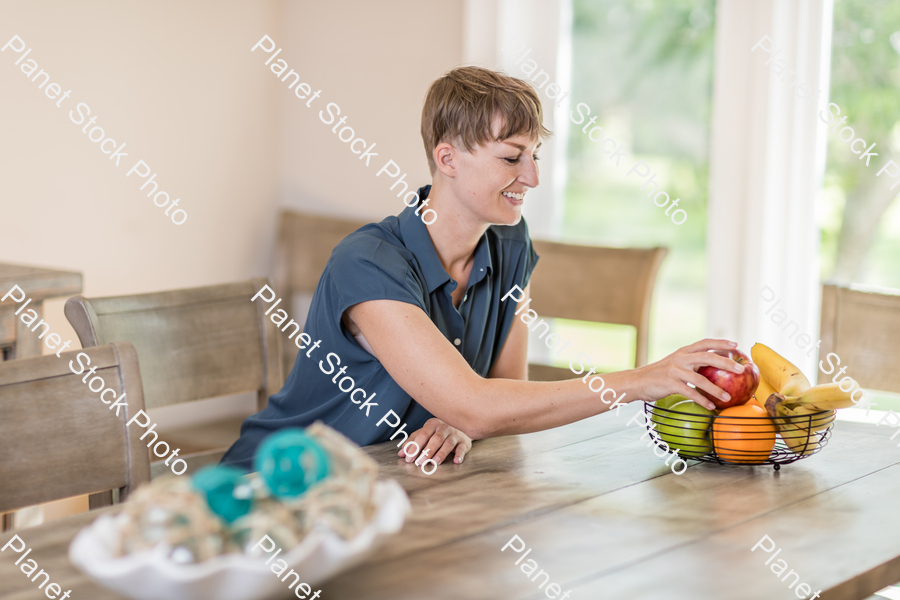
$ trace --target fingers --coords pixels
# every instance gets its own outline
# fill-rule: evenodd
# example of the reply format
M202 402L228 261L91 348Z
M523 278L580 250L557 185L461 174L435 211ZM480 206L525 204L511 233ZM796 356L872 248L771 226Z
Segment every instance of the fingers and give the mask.
M440 449L443 444L446 437L445 433L441 431L436 431L430 434L423 429L416 432L409 440L414 442L418 445L409 446L409 442L403 446L409 448L410 452L401 451L401 456L405 455L407 463L412 462L419 456L431 457Z
M449 438L444 432L440 431L434 433L421 453L422 461L419 461L418 465L427 458L430 458L440 464L434 457L446 443Z
M397 456L405 457L407 463L415 461L420 464L427 458L434 460L436 464L441 464L449 455L455 451L454 462L458 464L462 462L464 456L471 449L472 441L463 433L451 427L434 417L426 422L425 426L411 434Z
M702 395L694 388L684 383L679 393L700 405L711 410L715 410L715 405L707 398Z
M719 355L712 352L699 352L691 355L692 360L696 361L694 370L707 365L726 371L737 373L741 373L744 369L743 365L739 364L730 358Z
M398 452L398 456L402 457L406 456L405 450L411 442L413 442L421 438L420 434L422 434L424 430L420 429L410 434L403 444L400 451ZM419 443L419 448L421 445Z
M452 435L445 439L442 445L432 457L436 462L437 464L441 464L448 455L460 444L460 440L456 436Z
M471 448L472 442L462 436L452 435L447 437L434 458L437 464L441 464L451 453L454 453L453 462L460 465L464 457Z
M696 388L701 389L711 396L719 398L725 401L731 400L731 396L726 392L701 375L692 372L685 378L685 382L691 384ZM704 402L699 403L708 408L716 408L713 406L707 406L711 403L708 398L704 398ZM698 391L698 395L702 396Z
M459 464L463 462L464 457L471 448L471 441L465 444L461 443L456 446L456 450L454 458L454 463Z
M405 449L411 442L415 442L415 445L411 446L411 450L415 452L411 455L413 460L416 455L424 449L426 443L442 425L446 427L443 422L435 418L431 418L424 424L422 428L412 433L403 445ZM405 452L402 448L398 455L401 457L407 456ZM411 459L406 461L411 462Z
M404 444L397 456L406 457L407 462L411 462L426 446L433 434L427 428L422 428L411 434ZM409 454L405 451L409 449Z
M729 350L737 348L737 343L728 340L720 339L704 339L682 348L681 351L693 353L696 352L705 352L709 350Z

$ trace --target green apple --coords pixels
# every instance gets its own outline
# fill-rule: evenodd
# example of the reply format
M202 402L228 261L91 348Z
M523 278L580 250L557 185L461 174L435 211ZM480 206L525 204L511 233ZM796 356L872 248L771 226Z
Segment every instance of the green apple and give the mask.
M712 420L716 413L690 400L686 399L668 406L661 407L669 409L655 412L653 419L658 425L656 429L661 439L667 443L672 450L678 449L681 456L694 457L704 455L712 451L713 447L709 431ZM668 411L675 411L688 414L675 414Z
M682 395L678 394L674 394L657 400L654 404L655 408L661 408L670 409L673 405L683 401L688 400L688 398Z

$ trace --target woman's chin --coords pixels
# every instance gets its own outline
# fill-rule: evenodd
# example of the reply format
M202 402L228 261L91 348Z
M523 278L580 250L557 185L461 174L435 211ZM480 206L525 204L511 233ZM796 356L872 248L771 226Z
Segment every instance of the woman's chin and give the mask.
M515 207L510 210L503 211L502 220L497 222L496 224L501 225L511 226L516 225L520 222L522 215L521 207Z
M499 210L494 210L487 213L482 213L482 219L486 222L492 225L498 225L509 226L516 225L520 222L522 215L521 206L507 206L505 207L500 207Z

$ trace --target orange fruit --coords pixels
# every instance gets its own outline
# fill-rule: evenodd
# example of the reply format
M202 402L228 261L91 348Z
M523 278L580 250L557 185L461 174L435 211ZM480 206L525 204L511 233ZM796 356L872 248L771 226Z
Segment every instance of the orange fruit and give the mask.
M712 432L713 444L717 456L726 462L741 464L759 464L764 462L772 452L776 439L776 429L774 423L765 410L752 401L745 404L724 409L713 419Z

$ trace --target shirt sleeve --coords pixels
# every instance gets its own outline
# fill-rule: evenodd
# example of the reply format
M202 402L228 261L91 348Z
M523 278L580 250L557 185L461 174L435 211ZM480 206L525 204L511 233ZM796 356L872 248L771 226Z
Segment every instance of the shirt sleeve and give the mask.
M372 236L357 233L341 242L334 250L323 275L324 282L333 289L332 297L338 302L335 308L338 319L351 306L365 301L386 299L408 303L425 310L424 286L415 275L403 250Z

